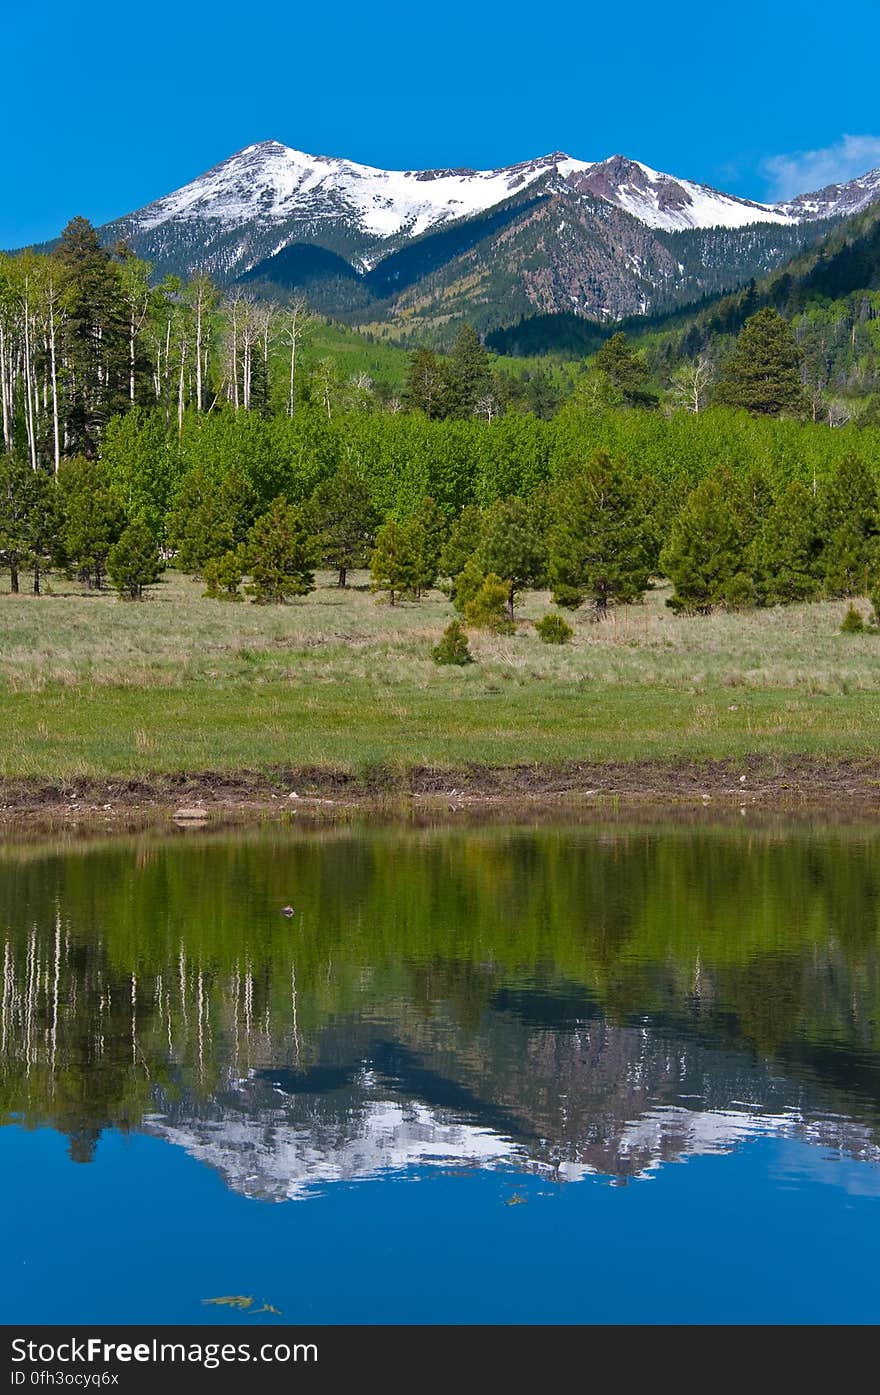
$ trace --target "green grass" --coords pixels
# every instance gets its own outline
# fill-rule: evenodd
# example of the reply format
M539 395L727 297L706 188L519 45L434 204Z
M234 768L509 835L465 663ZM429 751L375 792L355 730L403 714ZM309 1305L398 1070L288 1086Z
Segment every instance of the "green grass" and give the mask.
M391 609L364 587L339 593L323 575L316 593L283 608L223 604L202 599L202 585L171 573L145 604L122 603L109 595L86 596L69 583L53 579L54 594L40 598L0 595L0 689L3 717L0 776L10 779L139 776L153 772L263 770L276 765L320 765L340 767L556 763L566 761L675 760L789 754L838 758L869 756L880 748L880 634L840 635L844 602L679 620L665 608L663 590L600 625L582 611L571 617L575 638L565 647L543 645L529 622L548 611L546 595L526 596L518 633L510 638L471 632L475 664L463 669L437 667L428 655L454 611L440 595Z

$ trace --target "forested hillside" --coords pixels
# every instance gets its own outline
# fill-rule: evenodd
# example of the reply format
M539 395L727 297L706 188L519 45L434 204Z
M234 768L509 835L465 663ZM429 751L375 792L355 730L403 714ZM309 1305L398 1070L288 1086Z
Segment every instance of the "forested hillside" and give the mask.
M275 601L310 590L319 562L345 572L370 563L376 589L416 597L442 579L470 619L513 620L516 593L547 584L562 607L638 600L658 572L674 582L673 606L694 611L876 591L880 554L880 426L817 422L815 387L797 332L769 305L751 315L721 355L679 361L660 391L650 360L618 332L577 372L504 371L467 326L447 356L422 347L407 355L319 323L300 299L283 306L220 293L206 276L152 285L150 268L120 247L111 255L85 220L74 220L52 256L25 255L0 262L0 353L5 454L0 481L0 556L17 590L21 572L32 572L35 591L48 569L62 569L99 588L108 576L122 595L141 596L169 561L206 580L215 598L237 598L246 578L256 600ZM820 398L827 422L835 421L835 399Z

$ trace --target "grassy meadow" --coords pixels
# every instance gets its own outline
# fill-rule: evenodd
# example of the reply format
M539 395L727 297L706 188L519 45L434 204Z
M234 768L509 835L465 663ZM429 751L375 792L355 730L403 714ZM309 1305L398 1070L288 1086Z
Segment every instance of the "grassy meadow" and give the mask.
M365 574L344 592L324 573L314 594L285 606L219 603L202 598L203 585L170 571L145 602L125 603L108 594L84 594L76 585L54 577L44 597L0 595L0 687L3 715L0 778L40 780L136 776L152 773L262 771L281 765L325 766L360 771L375 767L554 764L558 762L710 759L801 754L832 759L871 755L880 749L880 634L844 635L838 630L846 605L838 602L678 619L666 608L664 588L598 624L586 610L569 617L576 633L567 647L543 645L530 623L549 610L546 594L529 593L520 606L518 632L510 637L470 631L475 663L464 669L437 667L428 652L455 611L440 593L392 608L369 591Z

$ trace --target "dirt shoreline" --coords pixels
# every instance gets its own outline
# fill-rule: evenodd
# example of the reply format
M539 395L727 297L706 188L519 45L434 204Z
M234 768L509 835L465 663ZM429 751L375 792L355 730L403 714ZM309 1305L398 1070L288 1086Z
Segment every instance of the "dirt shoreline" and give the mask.
M298 823L343 821L359 813L430 820L456 815L527 817L589 811L650 809L678 814L706 809L828 816L832 819L880 816L880 758L826 760L809 757L751 758L742 760L602 763L568 763L563 765L469 766L448 769L379 767L357 772L326 768L281 768L266 772L198 772L56 782L41 780L0 780L0 832L5 837L42 829L85 827L124 831L156 824L219 826L269 819Z

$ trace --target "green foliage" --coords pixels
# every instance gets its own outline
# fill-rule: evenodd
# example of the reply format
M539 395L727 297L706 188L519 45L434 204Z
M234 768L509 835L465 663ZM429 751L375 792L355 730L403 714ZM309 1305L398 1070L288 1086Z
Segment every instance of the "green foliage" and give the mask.
M773 416L802 414L807 406L799 373L801 357L790 326L774 309L768 306L758 312L747 320L725 365L715 392L715 400L718 404L747 410L752 413Z
M513 622L515 595L524 588L541 584L546 574L547 552L545 539L536 519L534 502L517 497L512 497L495 503L487 512L480 552L481 561L485 572L503 578L507 584L507 607L509 619Z
M455 578L453 601L454 606L460 613L464 614L469 603L482 588L486 575L479 554L475 553L470 557Z
M535 623L535 629L543 643L559 645L568 643L573 636L574 630L559 613L550 612Z
M421 412L431 420L442 419L449 414L452 402L452 392L448 369L445 361L439 358L432 349L420 348L413 351L410 356L405 393L405 399L410 410Z
M825 544L821 559L822 573L827 593L836 596L845 596L860 593L867 589L870 577L875 574L880 560L880 507L876 480L860 457L853 454L842 459L822 494L820 509Z
M107 570L108 553L121 536L127 521L124 509L107 484L105 470L100 463L79 457L62 464L58 478L59 497L64 516L60 539L67 562L90 587L100 589Z
M511 633L514 628L508 612L510 587L507 581L493 573L489 573L483 579L479 588L464 605L465 618L469 624L479 628L491 629L497 633Z
M816 501L812 492L800 480L792 480L769 510L753 545L753 553L757 587L762 600L769 604L785 604L807 600L817 594L820 582L821 538Z
M415 562L413 586L417 595L432 588L436 582L440 565L440 559L447 532L446 518L432 497L427 497L420 504L417 510L406 521L405 525L410 541Z
M632 602L642 598L649 578L638 487L619 462L613 462L606 452L597 452L586 466L573 472L556 487L551 500L552 524L549 537L549 578L556 603L575 608L587 594L601 614L614 602Z
M855 607L851 603L845 614L840 626L840 632L848 634L863 633L865 629L865 624L863 614Z
M148 524L141 520L136 520L123 530L119 538L107 552L107 571L113 586L120 596L129 599L138 599L142 597L146 588L157 582L164 568L158 546Z
M693 490L673 526L668 544L661 553L660 566L673 583L674 593L669 603L676 610L704 613L727 601L729 586L745 569L745 558L736 515L717 477L709 477Z
M338 585L345 587L348 570L366 565L375 540L379 517L373 502L369 483L361 470L345 461L334 474L316 487L309 503L309 516L319 544L321 561L339 572Z
M204 564L205 596L211 599L236 602L243 599L240 588L245 574L247 558L244 549L240 547L234 551L229 551L219 557L208 559Z
M257 519L248 534L245 554L251 581L247 589L257 604L282 603L294 596L304 596L314 589L315 542L308 530L302 511L280 497L274 500L268 511Z
M125 408L131 372L128 317L119 266L101 243L98 233L85 218L75 217L62 232L56 256L65 287L63 319L60 330L60 355L66 366L65 424L72 448L91 458L97 455L103 432L112 414Z
M474 415L481 400L492 392L492 379L489 356L473 328L465 323L459 331L449 357L448 371L452 412L456 415L465 417Z
M447 539L442 549L438 562L439 574L450 579L451 583L450 593L454 602L458 595L459 577L479 550L482 534L483 521L482 512L477 505L466 505L454 520Z
M376 543L371 559L372 590L389 592L389 604L394 606L399 595L416 589L420 563L411 529L391 518L379 530L376 537Z
M255 500L253 488L238 470L232 469L218 481L205 466L198 466L183 478L168 519L168 532L170 545L177 548L177 564L180 569L192 575L202 574L209 559L217 557L242 543L254 516Z
M471 663L473 659L466 634L459 621L453 620L445 629L440 641L431 650L431 656L434 662L440 665L464 666Z
M55 479L40 470L34 471L27 461L15 455L0 456L0 564L10 571L11 592L16 593L20 590L19 573L22 568L31 567L34 574L34 591L39 593L41 569L50 562L57 550L57 537L60 520Z
M632 349L624 332L616 332L604 343L594 356L594 365L608 382L620 395L624 405L638 407L651 407L656 405L656 396L645 387L648 371L643 355Z

